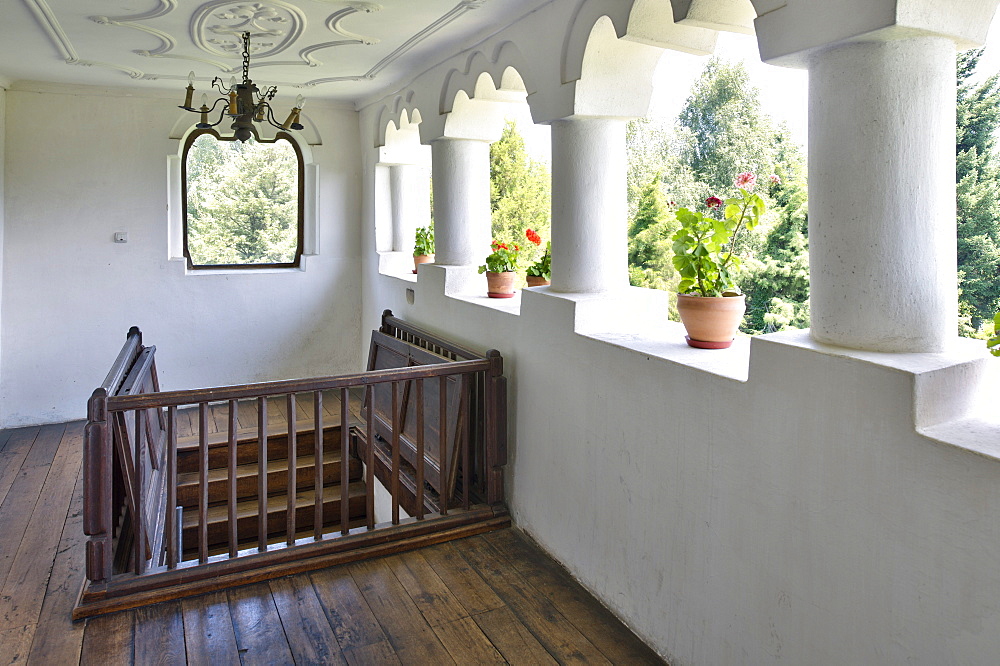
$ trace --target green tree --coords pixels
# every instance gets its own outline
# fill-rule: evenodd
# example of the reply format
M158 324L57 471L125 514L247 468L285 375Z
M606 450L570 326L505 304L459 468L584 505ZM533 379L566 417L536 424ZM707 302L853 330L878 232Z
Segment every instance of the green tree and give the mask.
M779 211L779 221L767 235L759 258L747 258L740 288L747 296L747 311L742 330L752 334L782 330L788 328L807 328L810 322L808 304L809 292L808 221L806 183L803 169L801 160L790 160L787 164L793 169L778 169L779 182L770 182L769 193Z
M551 182L548 170L544 164L532 159L527 152L524 140L517 130L515 122L508 120L500 139L491 145L490 160L492 227L493 238L500 242L517 244L522 248L521 262L526 266L540 258L544 252L544 243L538 247L527 241L525 234L527 229L532 229L546 239L550 238Z
M298 160L294 149L285 141L262 145L252 140L245 143L216 140L212 135L204 135L195 140L187 156L187 192L188 248L194 263L203 265L224 264L287 263L294 259L298 238Z
M672 265L671 236L677 230L678 226L673 210L669 209L661 192L661 176L657 172L644 187L640 197L636 214L630 222L628 250L630 284L634 286L667 290L675 289L678 277Z
M964 334L973 334L1000 309L1000 171L995 153L997 131L1000 126L1000 90L998 86L998 74L977 85L971 80L983 52L979 49L959 53L957 60L957 99L956 154L958 263L960 314L970 325L963 328Z
M761 109L758 90L750 83L748 71L741 62L728 62L713 57L709 62L696 82L678 118L682 134L681 157L692 169L697 180L707 185L713 194L731 192L735 176L739 173L747 171L762 175L773 173L777 155L776 134L772 121Z

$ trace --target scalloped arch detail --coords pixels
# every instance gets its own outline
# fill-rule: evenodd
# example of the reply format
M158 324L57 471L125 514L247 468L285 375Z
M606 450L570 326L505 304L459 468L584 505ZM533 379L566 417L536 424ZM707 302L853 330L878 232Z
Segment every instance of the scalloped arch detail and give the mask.
M512 68L517 74L523 86L523 90L529 97L530 107L530 95L536 92L536 87L529 82L533 80L532 70L518 47L512 41L505 41L498 45L491 58L482 51L477 51L469 57L463 69L456 68L449 71L445 78L440 97L439 112L445 114L452 112L457 94L462 91L471 99L476 99L476 90L484 73L492 80L494 90L503 90L505 73Z
M602 17L610 18L619 39L626 36L629 19L635 0L621 1L612 4L598 0L586 0L577 11L565 39L562 55L561 75L563 84L579 80L582 75L583 63L588 44L594 27Z

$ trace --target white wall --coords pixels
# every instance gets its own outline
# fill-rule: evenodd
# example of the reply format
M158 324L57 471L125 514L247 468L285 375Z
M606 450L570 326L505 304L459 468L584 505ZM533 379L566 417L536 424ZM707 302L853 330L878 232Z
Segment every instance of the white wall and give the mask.
M131 324L142 328L146 344L155 344L162 388L173 389L330 374L359 369L360 260L360 163L357 113L349 108L316 103L308 111L324 142L311 150L319 169L320 255L305 257L305 270L274 272L249 271L186 275L182 261L167 261L167 157L178 153L178 142L167 137L181 113L172 99L139 96L112 90L40 87L36 90L12 89L6 95L7 122L12 131L6 146L6 233L3 245L3 304L0 393L0 427L83 418L88 394L101 383ZM115 231L128 231L128 244L113 244Z
M5 204L6 200L5 191L5 170L6 122L6 88L0 86L0 349L2 349L3 335L4 308L2 299L4 279L4 254ZM0 354L0 381L2 381L4 370L2 359L2 354Z

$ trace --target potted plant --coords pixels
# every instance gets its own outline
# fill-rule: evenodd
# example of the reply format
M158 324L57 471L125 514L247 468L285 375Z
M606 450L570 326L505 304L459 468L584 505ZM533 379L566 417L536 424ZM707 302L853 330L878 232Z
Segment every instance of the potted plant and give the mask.
M427 227L420 227L416 229L415 238L415 244L413 252L414 266L413 272L416 273L418 265L424 263L433 263L435 255L435 247L434 226L432 221Z
M719 349L730 347L745 312L745 298L735 282L741 265L741 259L732 252L741 231L754 229L765 210L764 199L752 192L757 177L751 173L740 173L735 180L739 195L724 201L714 195L705 201L708 208L714 211L724 205L722 218L718 219L686 208L678 209L676 216L681 228L672 236L673 263L681 278L678 288L678 311L687 331L687 344L696 348Z
M543 286L550 284L551 274L551 240L546 245L546 250L542 257L528 268L526 278L528 287ZM536 245L540 245L542 238L534 231L527 228L526 233L528 240Z
M487 256L485 264L480 266L478 270L479 274L486 273L488 288L488 296L492 298L511 298L514 294L514 279L516 275L517 263L521 247L515 244L509 245L494 240L491 244L492 253Z

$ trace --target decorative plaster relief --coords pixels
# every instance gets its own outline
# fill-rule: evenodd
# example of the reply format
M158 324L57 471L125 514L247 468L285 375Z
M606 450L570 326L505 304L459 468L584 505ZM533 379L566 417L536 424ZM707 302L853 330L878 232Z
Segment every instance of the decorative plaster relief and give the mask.
M40 27L50 40L67 64L86 66L98 66L123 72L133 79L139 79L144 77L144 73L132 68L105 62L80 59L74 47L49 6L44 0L24 0L28 8L35 17Z
M305 83L303 87L314 87L321 84L345 81L373 80L382 71L417 45L459 18L467 12L481 7L490 0L461 0L455 7L409 39L387 56L377 63L363 75L332 77L311 80ZM358 3L351 3L351 7L357 10L359 5L372 5L374 3L360 2Z
M191 22L191 36L194 43L205 52L217 56L239 55L242 50L241 34L248 31L254 39L251 43L251 54L262 58L281 53L300 36L305 26L306 18L299 8L280 0L269 0L265 2L235 2L231 0L214 0L203 5L193 14ZM274 39L264 42L260 37Z

